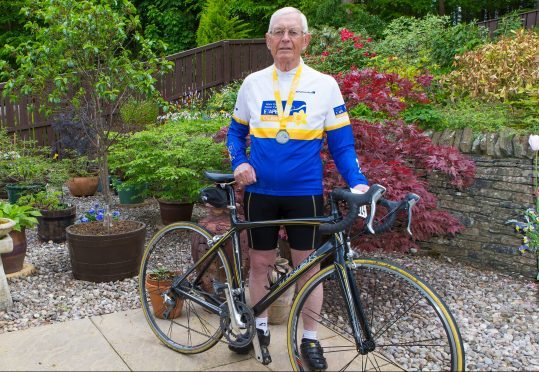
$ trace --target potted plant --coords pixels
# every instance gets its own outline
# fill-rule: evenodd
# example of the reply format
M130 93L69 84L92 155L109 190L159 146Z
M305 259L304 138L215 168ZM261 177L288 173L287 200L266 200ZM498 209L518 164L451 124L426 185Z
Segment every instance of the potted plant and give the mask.
M9 234L13 241L13 251L9 253L5 253L1 255L5 273L8 274L20 271L23 267L25 255L26 257L27 243L25 229L35 227L38 223L37 217L41 215L39 211L32 207L27 205L23 206L6 202L0 202L0 218L4 218L12 220L15 222L13 229Z
M168 290L172 284L172 280L176 274L167 268L159 268L147 274L146 279L146 287L149 294L154 314L157 318L164 319L173 319L181 316L184 301L180 298L176 298L176 303L174 307L168 315L168 317L163 314L167 309L162 294Z
M74 223L76 215L76 207L63 202L63 193L59 191L41 191L36 194L22 196L18 201L18 205L28 205L40 211L41 215L37 217L38 221L37 231L39 239L43 241L52 241L56 243L62 242L66 240L66 236L65 229Z
M211 136L217 131L222 124L218 121L190 120L172 120L165 124L150 126L145 129L125 138L110 149L111 169L120 169L124 172L126 180L124 185L143 184L148 184L148 194L157 198L160 208L162 221L164 225L181 220L190 220L194 202L198 200L198 195L201 188L208 184L202 172L209 169L214 170L225 169L224 161L224 145L213 141Z
M120 280L137 275L139 269L144 247L146 235L146 226L143 222L128 220L121 220L119 211L112 211L112 222L109 227L109 231L103 229L103 221L105 217L105 208L97 204L82 215L78 222L66 228L66 235L73 274L75 279L97 282L106 282Z
M95 194L98 188L99 181L98 172L98 166L96 160L91 160L85 155L74 155L72 154L67 158L62 159L67 165L69 177L66 183L66 185L71 194L76 197L91 196Z

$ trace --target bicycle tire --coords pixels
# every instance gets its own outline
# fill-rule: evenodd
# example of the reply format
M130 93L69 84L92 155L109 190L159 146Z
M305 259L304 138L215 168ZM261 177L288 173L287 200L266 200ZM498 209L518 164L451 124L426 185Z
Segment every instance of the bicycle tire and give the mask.
M334 290L324 290L324 298L321 313L309 313L311 309L305 309L306 314L316 319L318 324L318 338L323 349L330 370L443 370L460 371L465 369L465 357L462 339L454 318L443 301L429 285L410 272L390 262L372 259L357 259L347 265L353 269L355 281L360 293L361 301L376 344L375 351L362 356L356 348L346 307L340 288L333 265L326 267L312 277L299 291L292 306L288 322L288 353L293 370L303 370L308 367L302 359L299 351L302 336L301 315L306 300L312 291L320 285Z
M168 347L180 353L191 354L203 352L214 346L221 338L223 334L220 324L220 317L187 298L180 299L174 294L169 294L176 304L183 301L182 309L178 311L175 305L166 306L162 297L157 297L158 304L152 305L150 294L159 292L145 281L146 276L160 267L177 274L185 272L196 264L193 258L194 250L202 244L206 244L212 238L212 234L200 226L190 222L179 222L167 226L156 233L147 245L142 258L139 276L139 296L145 317L150 327L157 337ZM213 291L213 279L223 283L232 278L230 265L224 252L219 248L213 257L209 257L199 264L187 279L190 287L190 293L206 301L210 301L216 306L220 306L226 301L223 295L216 295ZM167 314L159 316L159 307L170 310L168 319L162 319ZM203 273L197 283L193 283L198 273Z

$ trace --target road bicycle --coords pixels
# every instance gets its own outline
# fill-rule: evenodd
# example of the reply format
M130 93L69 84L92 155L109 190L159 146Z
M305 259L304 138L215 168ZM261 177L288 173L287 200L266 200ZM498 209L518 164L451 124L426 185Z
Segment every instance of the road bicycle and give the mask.
M393 228L399 212L408 216L407 231L411 234L412 208L420 197L409 193L402 201L392 201L381 198L386 188L374 184L365 194L356 194L344 189L335 189L328 197L331 212L327 216L299 219L285 219L255 222L238 220L232 174L204 173L215 185L211 190L224 197L230 213L230 230L216 236L193 222L179 222L166 226L151 239L143 255L139 278L140 298L146 319L154 334L169 348L184 354L202 353L222 341L237 347L244 347L252 342L257 360L264 364L272 363L268 347L259 344L254 318L268 307L312 268L320 264L320 270L298 289L291 306L287 326L287 349L292 370L307 369L299 351L303 331L301 314L316 320L318 325L318 337L330 370L465 370L464 348L458 327L446 304L428 284L409 271L385 260L359 257L351 245L351 227L356 221L361 207L367 206L369 211L359 234L377 234ZM246 301L246 285L241 266L240 232L245 229L268 226L299 225L316 225L324 237L323 244L298 265L269 285L267 295L251 307ZM151 288L145 282L146 275L159 270L168 270L174 273L172 284L159 295L159 306L150 302ZM324 287L322 310L315 313L305 306L306 299L319 286ZM384 216L374 216L377 208L386 212ZM344 216L341 208L348 207L348 213ZM177 309L181 304L181 315Z

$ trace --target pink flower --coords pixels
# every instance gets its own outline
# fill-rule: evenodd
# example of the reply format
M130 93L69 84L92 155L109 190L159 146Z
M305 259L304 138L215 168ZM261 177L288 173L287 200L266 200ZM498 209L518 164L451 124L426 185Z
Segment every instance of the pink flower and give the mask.
M370 37L368 38L367 39L366 41L369 43L372 42L373 39Z
M365 52L362 54L366 57L369 57L369 52Z
M345 28L344 28L340 31L341 41L345 41L349 39L354 37L354 33L350 31Z
M358 42L354 43L354 47L357 49L360 49L364 47L364 44L362 43L356 43Z
M328 51L324 51L320 54L325 57L329 55L329 52Z

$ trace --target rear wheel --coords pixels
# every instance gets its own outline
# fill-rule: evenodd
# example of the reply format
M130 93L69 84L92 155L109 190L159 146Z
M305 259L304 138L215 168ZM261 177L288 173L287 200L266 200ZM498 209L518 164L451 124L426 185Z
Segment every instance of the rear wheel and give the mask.
M359 370L363 371L398 370L464 370L464 350L460 334L456 324L446 305L428 285L409 272L393 264L383 261L364 259L358 259L349 265L360 294L361 302L376 345L374 351L362 355L357 350L343 296L334 266L327 267L311 278L301 290L293 303L289 319L288 351L293 370L308 369L299 352L303 330L301 313L317 321L318 338L323 349L330 370ZM304 307L305 301L315 288L323 285L324 291L323 305L321 312L314 312Z
M149 243L143 255L139 277L139 293L144 314L152 330L165 345L181 353L197 353L205 351L215 345L222 336L219 315L203 307L191 299L179 296L168 288L164 280L154 285L145 278L155 272L172 272L176 278L193 267L198 259L202 258L212 237L210 233L198 225L186 222L179 222L167 226L156 234ZM232 278L227 258L222 250L218 249L215 254L209 256L199 263L192 272L180 286L189 290L189 294L219 308L225 301L224 295L217 295L213 288L214 282L223 283Z

